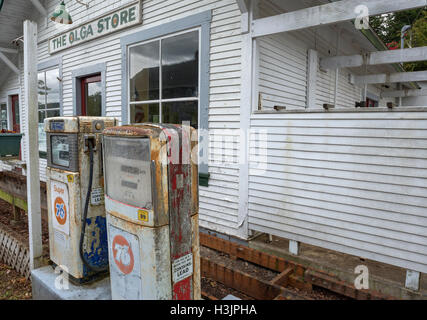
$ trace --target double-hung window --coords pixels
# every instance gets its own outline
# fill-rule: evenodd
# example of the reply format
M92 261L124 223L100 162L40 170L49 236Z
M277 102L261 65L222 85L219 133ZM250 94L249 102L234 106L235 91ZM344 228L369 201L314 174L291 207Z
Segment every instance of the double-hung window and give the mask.
M200 34L198 29L159 38L147 42L134 45L129 47L129 77L128 96L130 123L140 123L144 122L181 124L185 122L197 129L199 125L199 102L200 98L199 87L199 70Z
M39 148L39 152L46 152L46 135L44 131L44 119L52 117L60 116L60 91L59 68L42 71L38 72L38 113L39 117L38 124Z

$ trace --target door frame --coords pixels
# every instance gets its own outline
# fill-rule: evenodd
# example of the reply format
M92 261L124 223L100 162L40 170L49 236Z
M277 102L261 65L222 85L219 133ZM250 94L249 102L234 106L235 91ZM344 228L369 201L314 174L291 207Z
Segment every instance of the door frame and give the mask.
M18 96L18 101L20 102L21 94L19 89L14 89L16 90L11 90L6 92L7 98L7 106L8 126L8 130L13 130L13 120L12 101L12 96ZM20 131L22 134L22 111L21 102L20 104L19 102L20 121L19 126L20 124Z

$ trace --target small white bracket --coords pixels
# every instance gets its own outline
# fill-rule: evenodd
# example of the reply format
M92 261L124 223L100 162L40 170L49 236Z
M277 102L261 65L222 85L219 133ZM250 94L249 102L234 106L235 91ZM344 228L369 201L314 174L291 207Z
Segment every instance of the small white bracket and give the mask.
M420 272L409 270L407 270L406 275L405 287L408 289L412 290L417 291L419 290L420 278Z
M247 5L246 0L236 0L238 6L241 13L241 23L242 33L244 34L249 33L250 29L250 22L248 6Z

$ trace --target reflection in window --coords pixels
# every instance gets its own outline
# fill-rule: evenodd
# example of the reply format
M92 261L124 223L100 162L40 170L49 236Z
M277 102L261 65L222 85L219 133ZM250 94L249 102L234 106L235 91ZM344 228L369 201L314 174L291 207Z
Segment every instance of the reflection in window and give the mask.
M198 31L187 33L162 40L162 99L180 98L187 97L198 97L198 63L199 65L198 54L199 49L198 40Z
M187 101L183 102L173 102L163 103L163 123L170 123L181 124L184 122L190 122L190 125L195 128L198 128L198 101Z
M60 105L59 92L60 88L59 81L59 69L53 69L51 70L43 71L38 73L38 105L39 113L38 111L39 119L38 129L39 145L39 151L46 152L46 135L44 131L44 119L52 117L60 116Z
M170 37L167 37L144 44L129 48L129 89L130 123L151 122L176 123L180 124L184 121L190 121L192 126L198 128L199 82L199 31L193 31Z
M137 105L132 105L131 108L131 118L134 119L133 123L158 123L160 122L159 111L159 104L141 104Z
M142 46L132 47L130 50L130 101L140 101L155 100L159 99L159 42L153 42Z
M102 97L101 82L93 82L91 83L87 83L86 86L86 108L87 116L101 116L102 114Z

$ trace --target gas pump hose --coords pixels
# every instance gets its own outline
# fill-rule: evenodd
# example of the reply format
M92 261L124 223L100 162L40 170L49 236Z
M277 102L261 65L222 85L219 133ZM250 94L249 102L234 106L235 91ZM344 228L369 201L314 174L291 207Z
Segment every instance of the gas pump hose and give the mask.
M89 263L84 255L83 246L84 239L86 230L86 223L88 211L89 203L91 195L92 186L93 180L94 155L93 146L93 139L87 139L90 158L90 169L88 187L85 203L83 216L82 219L82 225L80 239L79 250L80 256L84 264L91 270L95 272L103 272L108 270L108 266L103 268L101 268L94 266Z

